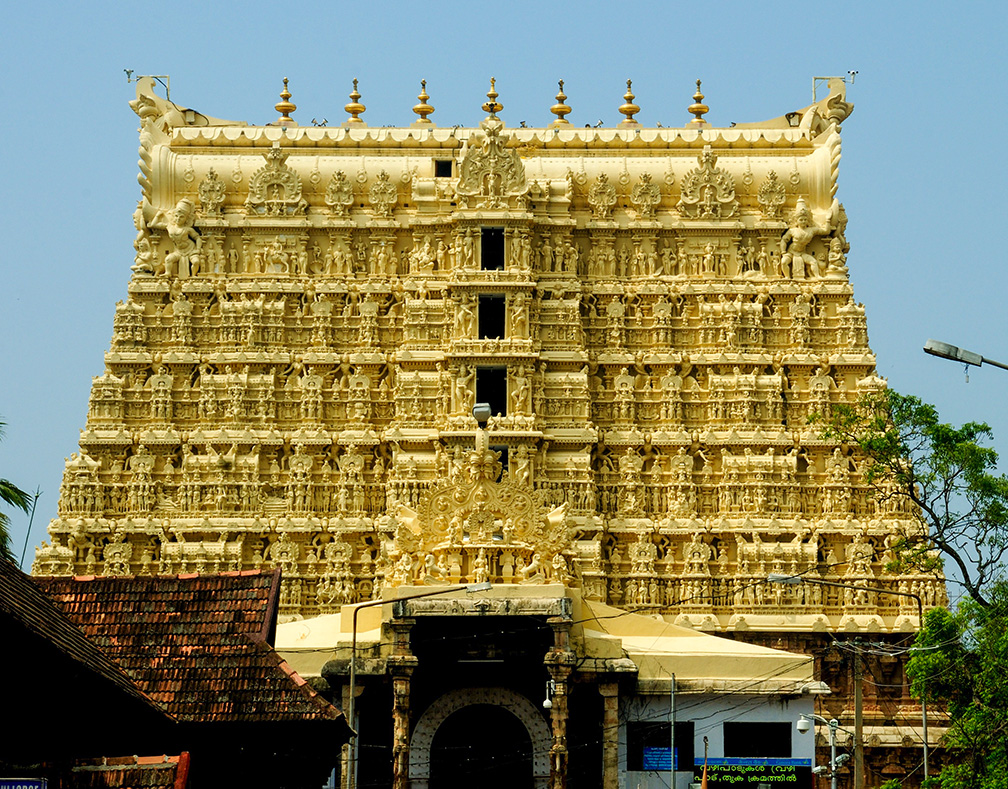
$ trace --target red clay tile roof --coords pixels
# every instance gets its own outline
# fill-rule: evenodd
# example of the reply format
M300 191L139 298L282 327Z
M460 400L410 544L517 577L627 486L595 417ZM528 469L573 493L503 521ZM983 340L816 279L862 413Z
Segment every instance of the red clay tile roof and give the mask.
M123 669L91 641L85 635L42 590L12 562L0 556L0 621L5 617L51 645L69 659L114 685L125 694L142 702L146 706L164 711L141 691Z
M342 719L343 715L294 674L267 643L275 629L280 572L247 571L214 575L138 577L33 578L89 638L125 669L141 689L179 720L194 722L246 722Z
M178 756L170 756L105 758L74 764L69 779L63 785L68 789L183 789L187 785L189 766L189 754L185 752Z

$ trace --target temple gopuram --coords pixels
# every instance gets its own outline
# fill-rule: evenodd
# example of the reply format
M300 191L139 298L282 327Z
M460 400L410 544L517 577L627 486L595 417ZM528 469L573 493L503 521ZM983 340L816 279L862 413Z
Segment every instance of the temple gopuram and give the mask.
M921 779L920 704L910 699L901 658L868 655L854 667L857 642L907 645L919 623L914 594L928 607L947 603L942 578L889 572L895 540L920 526L907 505L868 484L856 449L828 441L810 417L884 388L848 275L847 216L837 198L842 126L852 111L842 79L829 80L827 97L770 121L713 128L699 83L680 127L643 127L629 80L614 127L575 127L562 83L546 126L510 128L492 82L478 128L438 127L424 83L411 127L369 127L356 80L341 126L300 126L286 81L274 122L258 126L212 118L156 95L151 78L139 78L133 109L140 119L139 199L128 297L117 304L104 373L94 379L79 452L66 461L57 516L33 564L35 575L167 575L279 568L281 629L335 621L330 654L315 667L339 697L360 692L362 742L372 719L381 758L360 753L360 775L394 766L393 786L438 787L435 726L418 746L416 717L426 705L442 703L441 723L468 705L507 707L527 725L535 786L616 785L648 771L648 748L623 716L637 694L698 693L730 721L739 697L804 698L802 708L853 728L856 683L862 688L865 785L896 777L914 787ZM646 634L656 625L667 636L703 638L710 668L648 669ZM347 686L352 606L384 599L352 649L370 650L357 687ZM674 786L688 786L704 749L675 747ZM568 725L592 717L597 745L578 763ZM552 703L544 752L534 743L544 680ZM497 660L514 669L512 684L464 673ZM709 734L727 766L740 729ZM424 655L470 667L458 674L424 672ZM810 656L807 676L786 660L774 670L772 655ZM597 684L596 701L576 702L578 681ZM638 623L634 634L607 626L624 613ZM749 668L720 671L717 648ZM464 684L484 694L441 703ZM462 587L490 584L488 596L466 596ZM852 762L840 768L840 785L852 786ZM486 649L458 646L466 632ZM774 576L799 576L798 584L773 583ZM826 729L814 741L829 757ZM445 598L417 599L443 586Z

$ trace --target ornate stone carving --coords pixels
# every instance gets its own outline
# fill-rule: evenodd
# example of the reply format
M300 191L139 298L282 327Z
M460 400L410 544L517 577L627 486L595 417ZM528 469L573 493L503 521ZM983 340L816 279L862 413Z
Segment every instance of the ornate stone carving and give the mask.
M321 612L335 612L342 605L356 602L356 591L351 563L352 548L344 543L333 540L326 543L323 550L324 567L320 573L316 588L316 595Z
M506 209L512 202L526 195L528 191L524 166L518 153L514 148L508 147L508 140L502 135L503 123L495 118L488 118L481 125L484 134L468 148L460 164L460 177L456 190L463 207L473 203L475 208L492 209Z
M810 434L809 415L885 385L875 374L864 314L846 279L845 215L831 195L839 147L832 127L759 130L800 185L824 185L804 195L786 229L778 223L791 183L768 175L761 188L744 174L765 173L766 150L730 147L715 127L704 127L705 152L694 148L696 130L663 129L658 136L565 128L572 144L525 145L526 160L495 118L479 130L463 130L457 206L447 177L407 177L431 151L429 130L402 134L360 127L373 149L331 144L330 134L288 126L284 148L248 148L276 130L245 130L240 145L215 126L171 136L145 122L150 195L163 195L185 169L226 174L227 193L248 182L247 219L196 223L194 204L211 213L216 197L191 185L191 196L157 211L147 198L136 215L134 274L128 299L116 307L105 373L94 379L81 453L67 463L49 545L39 551L37 568L62 572L173 572L282 566L283 616L309 616L372 596L386 584L442 584L485 577L498 584L553 580L581 586L586 595L679 618L696 627L773 629L783 610L797 629L823 616L835 627L839 609L756 583L762 565L806 568L811 544L842 559L859 530L877 553L857 557L856 574L874 583L924 582L885 574L879 555L884 537L913 523L907 508L871 497L858 457ZM473 400L489 386L498 392L488 440L509 450L504 480L485 448L472 459ZM653 223L661 202L678 181L681 222ZM305 192L286 155L295 151L314 176ZM890 626L903 612L879 598L872 612ZM249 150L267 153L264 167L247 180ZM346 222L356 199L377 222ZM527 200L527 161L536 172L535 199ZM502 270L483 269L480 262L499 251ZM392 177L367 175L377 158ZM632 212L610 222L624 198ZM733 177L747 184L744 195L735 195Z
M757 198L759 202L764 220L778 219L786 197L786 191L783 183L777 176L776 172L771 170L761 184L757 193Z
M220 216L226 195L226 188L224 183L212 167L206 176L200 183L198 187L198 194L202 212L208 216Z
M195 207L189 199L183 197L172 210L158 211L149 223L151 227L164 229L172 246L165 256L163 263L157 273L170 277L183 276L188 277L199 273L201 237L193 226L195 219Z
M305 214L308 204L302 194L302 186L300 176L286 164L289 154L276 143L265 155L266 164L252 175L249 185L249 193L245 203L247 212L251 215L274 216L288 216Z
M377 180L370 185L368 193L369 197L369 202L376 216L383 218L390 218L398 199L398 192L396 187L390 180L389 174L383 169L379 174Z
M137 231L133 244L136 253L133 265L130 269L136 273L149 275L155 273L155 262L156 252L144 216L143 201L139 201L133 216L134 226Z
M648 173L643 173L639 182L634 187L631 193L631 200L637 211L639 217L647 219L653 218L657 207L661 202L662 197L660 187L652 181L652 175Z
M615 187L610 183L607 175L603 172L598 175L589 190L588 197L588 202L593 212L596 219L609 219L617 199Z
M474 583L489 579L499 583L539 583L549 580L563 583L569 580L563 554L571 549L565 505L548 512L533 491L509 480L499 480L501 471L500 454L486 448L486 435L477 439L477 449L469 454L459 476L432 489L416 512L401 506L391 558L395 560L397 569L391 580L392 584L412 582L417 571L423 571L429 583L443 578L455 583L463 580Z
M811 213L805 201L799 197L788 229L781 238L780 246L782 271L785 277L791 276L797 279L823 276L825 268L820 260L808 250L809 245L815 237L827 235L831 229L814 224Z
M837 130L841 129L841 125L853 111L854 105L845 100L845 93L842 86L835 86L830 84L831 93L827 101L827 109L826 116L829 121L835 123Z
M698 158L699 167L691 170L684 176L681 187L681 195L678 207L683 216L702 219L719 219L734 216L738 207L733 179L727 170L716 167L718 157L713 151L710 145L705 145L702 153Z
M105 562L102 574L109 576L123 576L132 575L130 564L133 551L133 544L124 541L125 535L117 535L110 543L106 544L103 553Z
M337 171L332 175L325 194L325 202L333 216L342 217L347 215L353 202L353 185L343 171Z

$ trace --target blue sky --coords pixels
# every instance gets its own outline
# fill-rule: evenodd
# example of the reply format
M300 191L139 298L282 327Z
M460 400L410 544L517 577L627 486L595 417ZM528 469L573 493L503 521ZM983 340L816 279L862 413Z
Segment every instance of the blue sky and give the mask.
M102 373L116 301L125 298L133 255L131 214L138 198L136 118L126 104L134 95L123 70L171 76L172 99L210 115L261 124L272 120L283 76L289 77L298 121L342 122L352 78L359 77L366 122L373 126L409 124L421 77L426 79L438 125L475 125L490 77L495 76L507 124L546 125L558 78L563 78L574 124L616 123L627 77L632 78L642 124L684 125L696 78L701 78L713 125L769 119L811 103L812 77L859 72L847 95L856 109L844 126L839 195L849 214L850 272L856 298L867 306L870 342L891 385L935 403L948 421L987 420L1008 448L1008 371L973 368L967 385L961 367L923 355L921 348L929 336L1008 362L1005 309L1008 242L1002 235L1008 156L1005 90L1008 13L1001 4L672 2L602 3L263 3L252 0L235 4L20 3L5 9L0 98L9 119L0 125L0 267L0 414L9 426L0 450L0 476L42 493L25 564L55 511L64 457L77 450L78 431L84 426L91 378ZM19 554L28 520L14 513L13 530Z

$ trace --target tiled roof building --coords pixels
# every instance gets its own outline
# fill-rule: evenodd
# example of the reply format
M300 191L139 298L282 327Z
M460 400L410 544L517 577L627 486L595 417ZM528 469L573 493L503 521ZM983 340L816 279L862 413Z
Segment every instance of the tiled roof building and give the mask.
M3 706L11 721L0 738L0 775L19 775L18 765L36 764L58 756L62 761L107 752L133 752L143 747L143 740L164 738L174 727L173 719L135 684L127 672L90 640L76 626L38 587L9 560L0 559L0 630L3 646L0 655L0 674L3 678ZM143 739L135 736L140 729L147 733ZM122 726L121 720L130 720L129 726Z
M269 646L275 633L280 572L247 572L205 576L65 578L41 578L36 580L84 633L129 673L140 688L180 721L221 722L336 720L342 715L305 684Z
M0 740L0 773L16 776L45 776L53 787L186 786L189 755L200 784L232 780L277 787L322 783L348 734L344 717L297 675L271 647L276 627L279 572L246 572L214 576L122 578L28 578L7 560L0 560L0 627L6 648L0 652L0 671L5 678L4 705L18 720ZM117 757L136 753L182 756Z

